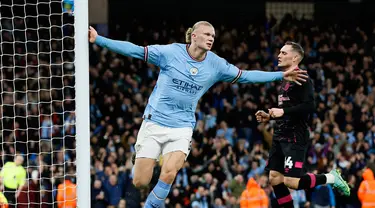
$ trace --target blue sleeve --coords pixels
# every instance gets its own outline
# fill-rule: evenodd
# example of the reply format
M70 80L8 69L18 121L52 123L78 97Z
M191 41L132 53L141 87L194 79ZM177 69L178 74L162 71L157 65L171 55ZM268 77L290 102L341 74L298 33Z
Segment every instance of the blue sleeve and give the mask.
M139 46L127 41L123 41L113 40L106 38L102 36L97 36L95 43L100 46L103 47L107 48L112 51L122 55L131 57L145 60L145 47Z
M261 157L260 164L260 168L264 169L265 168L267 164L265 160L262 158Z
M149 63L151 63L162 68L164 68L167 63L168 63L167 58L168 55L166 54L173 54L172 47L169 46L171 45L152 45L145 47L145 61Z
M110 50L122 55L140 59L144 60L145 62L153 64L157 66L162 67L166 65L167 61L164 57L166 52L168 51L169 45L152 45L144 47L136 45L130 42L126 41L121 41L113 40L106 38L102 36L97 36L95 43L102 47L106 47Z
M332 188L328 183L327 186L329 191L330 199L330 205L332 206L336 206L335 200L335 196L333 192Z
M234 83L238 82L241 83L262 83L275 81L284 79L283 78L283 72L266 72L254 70L252 71L247 71L241 70L232 64L229 64L225 59L219 58L218 59L217 68L219 71L219 80L222 81Z

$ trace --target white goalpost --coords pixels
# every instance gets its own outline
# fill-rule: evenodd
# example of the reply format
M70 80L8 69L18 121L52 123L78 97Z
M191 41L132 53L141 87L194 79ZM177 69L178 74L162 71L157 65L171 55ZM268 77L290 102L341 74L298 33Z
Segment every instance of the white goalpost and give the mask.
M0 0L0 170L0 204L8 203L10 207L57 207L58 203L67 207L78 207L87 208L91 207L90 158L89 97L88 28L88 0ZM76 189L76 194L72 195L72 189ZM5 201L1 196L5 196Z
M76 101L77 133L76 137L77 145L76 149L77 151L77 177L78 187L77 185L78 207L82 208L87 207L91 207L90 204L91 200L90 193L91 188L90 181L90 124L89 99L90 95L89 86L89 66L88 59L89 61L88 40L88 0L75 0L75 41L76 45L75 50L76 89Z

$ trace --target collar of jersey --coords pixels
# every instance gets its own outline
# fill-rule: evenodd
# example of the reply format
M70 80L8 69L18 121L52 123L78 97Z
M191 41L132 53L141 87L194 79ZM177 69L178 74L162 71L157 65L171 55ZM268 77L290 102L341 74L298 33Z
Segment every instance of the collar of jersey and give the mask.
M208 53L206 52L204 59L200 61L196 59L189 53L188 49L190 45L191 44L186 44L186 51L187 53L190 57L192 59L195 61L200 62L204 61L206 58Z

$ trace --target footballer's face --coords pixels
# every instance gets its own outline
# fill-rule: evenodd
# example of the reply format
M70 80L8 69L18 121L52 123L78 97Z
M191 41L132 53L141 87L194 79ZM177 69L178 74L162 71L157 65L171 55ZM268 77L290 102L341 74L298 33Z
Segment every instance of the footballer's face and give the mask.
M213 27L208 25L201 25L197 27L192 34L192 37L195 42L196 45L200 48L207 51L211 50L212 47L214 42L215 35L215 31Z
M284 45L280 50L280 52L278 56L278 67L285 68L289 67L298 63L299 57L299 56L297 52L293 50L291 45Z

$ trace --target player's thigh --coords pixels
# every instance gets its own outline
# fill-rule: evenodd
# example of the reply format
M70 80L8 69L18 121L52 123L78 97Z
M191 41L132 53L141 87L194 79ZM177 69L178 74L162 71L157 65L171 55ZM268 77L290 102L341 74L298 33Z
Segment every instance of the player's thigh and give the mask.
M137 138L136 145L135 143L136 158L147 158L157 160L159 157L161 153L161 148L162 144L157 140L159 135L161 135L162 136L164 129L160 126L151 122L149 122L143 121L138 133Z
M269 157L265 170L269 173L269 177L271 184L276 185L278 184L281 179L281 181L284 179L280 178L283 175L284 171L284 155L279 141L275 140L273 140L271 148L269 153Z
M136 157L134 167L134 171L133 182L136 186L140 186L147 185L150 181L152 177L153 171L156 161L159 157L161 153L161 145L155 138L154 134L158 134L160 132L159 128L152 123L143 121L137 137L137 141L135 145Z
M284 163L285 169L284 176L288 177L297 178L301 177L305 172L304 170L305 162L306 155L308 146L306 143L283 143L282 146L285 157L284 159Z
M170 171L174 172L178 171L182 167L190 152L191 148L192 128L179 128L177 129L173 129L168 136L170 138L168 142L164 143L162 148L163 160L162 172L170 172Z

